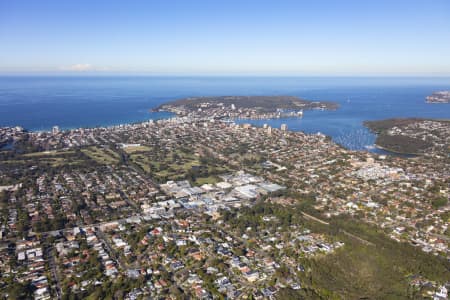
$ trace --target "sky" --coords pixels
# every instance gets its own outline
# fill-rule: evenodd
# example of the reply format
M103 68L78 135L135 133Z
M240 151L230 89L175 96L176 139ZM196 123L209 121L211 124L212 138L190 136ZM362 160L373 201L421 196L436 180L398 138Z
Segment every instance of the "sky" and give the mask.
M351 0L278 0L204 0L117 1L85 0L68 1L54 0L0 0L0 74L189 74L322 75L411 75L450 76L450 0L381 0L373 1Z

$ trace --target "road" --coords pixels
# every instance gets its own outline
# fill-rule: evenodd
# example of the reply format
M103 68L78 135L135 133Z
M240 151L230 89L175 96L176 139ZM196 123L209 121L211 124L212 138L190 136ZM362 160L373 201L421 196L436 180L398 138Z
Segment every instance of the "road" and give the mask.
M104 243L106 247L109 254L113 259L115 261L119 264L119 266L122 270L126 270L127 269L125 263L120 260L117 254L111 245L109 241L106 236L105 236L101 230L97 230L96 233L98 236Z
M45 254L48 260L48 265L53 279L56 284L56 290L55 288L57 299L61 299L62 295L62 291L60 279L58 275L57 269L53 252L53 246L47 246L45 249Z
M305 212L301 212L304 217L310 220L315 221L324 225L329 225L329 223L322 220L306 213Z
M117 190L122 198L123 199L126 201L129 206L133 208L135 212L139 212L140 210L139 206L133 201L129 199L125 192L124 192L121 190Z
M341 232L350 237L357 240L363 244L373 246L375 246L375 244L364 239L360 237L346 231L347 230L340 229L340 233ZM329 225L329 223L322 220L306 213L302 211L302 215L306 218L313 221L317 222L324 225Z

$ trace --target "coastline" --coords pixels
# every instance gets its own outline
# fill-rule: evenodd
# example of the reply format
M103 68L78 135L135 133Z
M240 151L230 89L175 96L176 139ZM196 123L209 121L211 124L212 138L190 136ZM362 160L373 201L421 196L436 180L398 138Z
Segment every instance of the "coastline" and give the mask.
M160 118L151 118L144 120L129 122L125 122L103 126L99 125L95 126L86 126L66 128L61 128L62 131L74 131L86 129L105 129L118 127L138 125L154 121L167 121L172 119L176 119L185 117L187 116L181 116L171 111L160 110L157 111L168 115ZM397 156L415 157L425 155L422 153L414 153L398 151L380 145L374 142L372 149L365 149L353 150L335 141L333 135L327 135L333 142L343 148L348 150L364 152ZM259 119L245 118L230 118L229 121L234 122L239 121L235 124L240 124L239 120L243 121L248 120L265 120L269 123L273 121L286 119L287 120L294 118L302 119L302 116L278 116L280 117L264 118ZM48 130L40 130L26 129L25 127L24 131L32 133L38 133L51 132L51 128ZM302 132L306 134L312 134L314 133L309 133L302 130L296 130L288 129L291 131ZM4 150L9 145L3 145L0 150ZM387 153L377 153L376 149L377 150L381 150ZM447 119L439 121L445 121L450 122L450 120ZM365 121L362 125L369 129L371 129L364 125ZM371 131L378 136L378 134L372 130ZM260 127L259 126L252 124L252 126Z
M165 113L167 116L159 118L151 118L144 120L128 122L125 122L107 125L85 126L73 127L67 128L59 128L63 131L77 131L85 129L106 129L118 127L130 126L143 124L148 122L157 121L168 121L168 120L186 117L187 116L181 116L173 112L164 110L158 110L157 112ZM372 151L376 148L386 151L388 155L416 155L416 154L396 152L378 145L374 144L374 149L362 149L356 150L346 147L334 140L333 135L325 135L330 139L336 144L343 148L348 150L375 153L377 152ZM238 121L264 120L269 123L272 121L289 120L293 118L298 119L302 119L303 116L282 115L282 116L266 118L260 118L256 119L252 118L229 118L228 121L233 122L238 122L235 124L242 124ZM24 131L32 133L46 133L51 132L51 128L44 130L45 129L40 130L30 129L24 128ZM315 134L303 130L299 130L287 129L295 132L302 132L306 134ZM310 109L312 110L323 111L318 109ZM252 126L260 127L260 126L253 124ZM0 149L4 150L5 146ZM222 119L223 122L226 119Z
M403 155L415 157L419 156L423 156L425 154L421 153L411 153L398 151L392 150L386 147L384 147L375 143L374 142L373 146L378 149L392 153L392 155Z
M176 114L169 111L161 111L159 112L151 112L154 113L158 113L167 114L167 116L152 118L151 116L147 119L123 121L113 122L108 122L109 124L86 125L76 126L68 126L60 127L60 130L66 131L83 129L106 128L121 126L133 125L142 123L150 121L155 121L169 119L175 117L177 117ZM42 133L51 131L53 127L46 127L41 129L35 128L27 128L20 125L10 126L5 125L0 127L13 127L18 126L24 128L28 132L32 132L37 133L42 132ZM54 126L59 126L58 124L54 124Z

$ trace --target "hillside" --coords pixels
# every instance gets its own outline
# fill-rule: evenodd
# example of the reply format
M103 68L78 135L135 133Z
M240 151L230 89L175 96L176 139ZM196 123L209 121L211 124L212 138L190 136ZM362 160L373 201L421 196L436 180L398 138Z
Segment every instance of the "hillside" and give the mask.
M405 119L390 119L375 121L365 121L364 125L377 134L376 145L387 150L400 153L415 154L429 154L448 153L450 145L450 120L439 120L412 118Z

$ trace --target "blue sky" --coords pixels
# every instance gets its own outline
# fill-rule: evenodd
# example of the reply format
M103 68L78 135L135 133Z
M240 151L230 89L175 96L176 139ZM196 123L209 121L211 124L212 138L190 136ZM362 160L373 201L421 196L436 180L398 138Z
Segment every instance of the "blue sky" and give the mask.
M450 0L389 0L365 1L359 0L257 1L211 0L207 1L185 0L138 1L50 0L29 1L21 0L0 0L0 73L111 74L232 74L291 75L450 75Z

